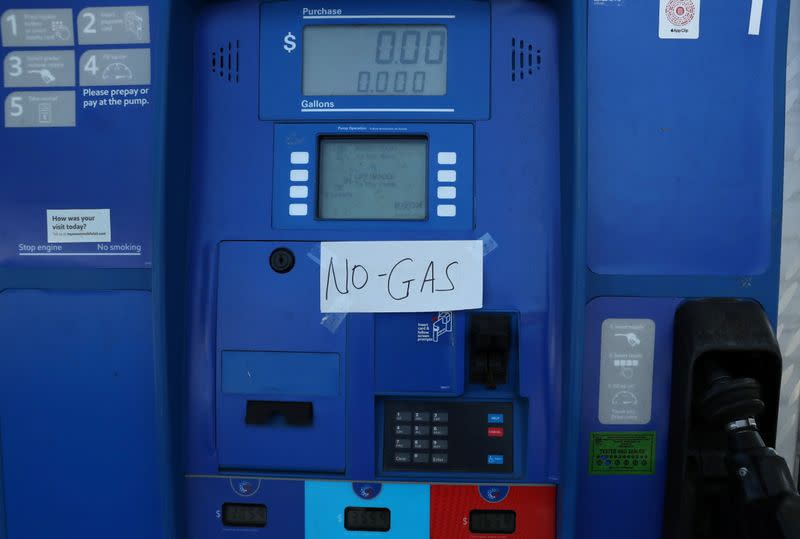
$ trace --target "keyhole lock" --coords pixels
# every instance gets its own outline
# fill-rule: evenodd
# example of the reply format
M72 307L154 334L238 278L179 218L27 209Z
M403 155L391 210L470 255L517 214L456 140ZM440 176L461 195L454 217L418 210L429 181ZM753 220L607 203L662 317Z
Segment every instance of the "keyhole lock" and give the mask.
M280 247L274 250L270 256L270 267L276 272L282 274L286 273L292 270L295 264L295 255L288 249Z

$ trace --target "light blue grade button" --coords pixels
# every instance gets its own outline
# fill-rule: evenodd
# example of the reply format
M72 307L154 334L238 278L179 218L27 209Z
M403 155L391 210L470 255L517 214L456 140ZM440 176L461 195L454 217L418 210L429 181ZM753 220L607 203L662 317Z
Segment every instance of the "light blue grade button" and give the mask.
M491 465L502 465L504 462L504 456L502 455L488 455L488 464Z
M504 422L504 414L493 413L489 413L491 414L488 414L488 423L493 424L503 424Z

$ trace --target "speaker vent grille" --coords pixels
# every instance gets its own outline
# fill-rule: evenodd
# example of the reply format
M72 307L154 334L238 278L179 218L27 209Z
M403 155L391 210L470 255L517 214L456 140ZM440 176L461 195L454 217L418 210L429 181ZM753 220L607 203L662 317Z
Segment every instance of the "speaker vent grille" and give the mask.
M217 49L212 50L210 56L210 64L211 72L215 74L220 78L232 83L238 83L240 74L239 40L234 41L228 41L226 45L222 45Z
M511 37L511 81L520 81L524 80L526 76L531 76L536 71L541 70L542 60L542 51L536 47L529 41Z

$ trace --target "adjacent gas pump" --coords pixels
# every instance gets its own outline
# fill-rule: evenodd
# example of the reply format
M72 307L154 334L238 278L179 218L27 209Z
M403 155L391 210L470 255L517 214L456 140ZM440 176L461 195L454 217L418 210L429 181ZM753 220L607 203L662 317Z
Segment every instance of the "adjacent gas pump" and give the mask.
M788 3L726 3L703 0L626 3L592 2L588 12L588 207L585 238L586 258L580 261L577 316L585 331L574 348L582 350L580 428L574 439L580 448L570 456L569 443L561 449L572 465L564 464L560 492L576 506L576 536L657 538L793 536L780 514L797 502L786 466L764 446L774 445L781 362L774 334L777 306L782 168L785 44ZM570 469L576 469L577 496L569 496ZM744 75L733 66L747 64Z

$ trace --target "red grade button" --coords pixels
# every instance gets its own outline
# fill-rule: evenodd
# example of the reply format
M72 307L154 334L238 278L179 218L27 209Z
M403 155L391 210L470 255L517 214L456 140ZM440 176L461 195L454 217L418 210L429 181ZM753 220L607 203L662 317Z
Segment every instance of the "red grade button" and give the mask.
M488 435L489 437L498 438L502 438L504 435L504 428L502 427L488 427Z

